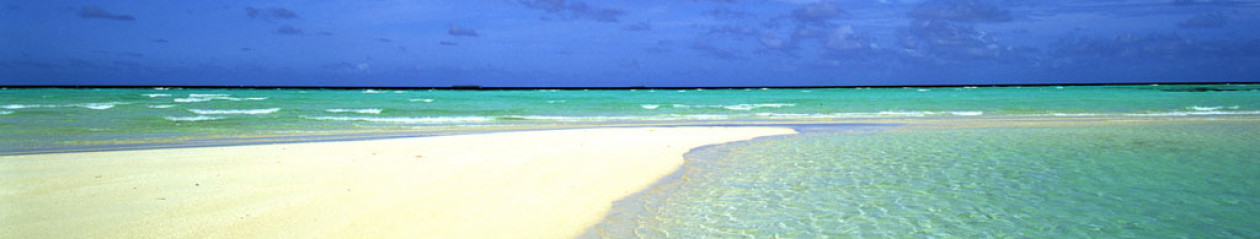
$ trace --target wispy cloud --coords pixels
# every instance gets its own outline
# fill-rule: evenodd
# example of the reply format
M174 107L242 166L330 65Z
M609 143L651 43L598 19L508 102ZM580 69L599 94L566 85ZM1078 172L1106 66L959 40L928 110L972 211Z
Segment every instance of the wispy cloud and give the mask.
M296 12L285 8L274 7L270 8L263 9L250 7L245 7L245 13L247 17L254 18L260 18L270 20L276 19L281 20L286 20L299 18Z
M835 19L847 18L851 16L848 12L840 9L837 3L830 1L821 2L810 4L794 10L791 13L792 18L798 22L810 24L825 24L829 21Z
M908 16L918 19L944 20L964 22L1002 22L1011 21L1013 18L1010 11L988 2L979 0L932 0L923 3L917 6L908 13Z
M300 29L292 26L286 25L280 27L275 30L275 33L283 35L300 35L304 32Z
M94 6L90 5L81 7L78 13L81 18L96 19L103 19L123 21L134 21L137 19L130 15L115 14L105 10L98 6Z
M520 4L526 7L545 11L566 20L584 19L602 22L618 22L620 17L624 16L626 12L620 9L592 7L584 2L560 0L532 0L528 1L520 1Z
M462 28L458 26L454 25L450 25L447 32L448 34L453 36L472 37L478 37L480 36L476 30L472 29Z
M652 29L650 23L646 22L640 22L633 24L624 26L622 29L628 31L647 31Z

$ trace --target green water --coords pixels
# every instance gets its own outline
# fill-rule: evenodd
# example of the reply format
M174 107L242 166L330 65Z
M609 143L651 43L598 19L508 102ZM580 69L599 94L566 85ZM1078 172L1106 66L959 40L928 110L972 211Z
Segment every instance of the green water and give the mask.
M826 121L901 118L957 118L1028 117L1047 118L1122 117L1154 118L1260 116L1260 85L1145 85L1139 86L999 87L788 89L670 90L531 90L507 91L252 89L0 89L0 152L46 151L97 145L176 142L209 138L232 138L262 136L328 134L492 128L502 126L560 126L580 124L692 123L702 121L737 122L760 121Z
M455 129L527 128L581 125L814 122L821 124L896 119L913 124L914 119L932 119L939 129L912 129L916 125L855 128L844 126L798 126L805 134L708 147L692 152L679 177L618 203L606 220L588 232L589 237L636 238L1260 238L1260 171L1260 85L1151 85L1141 86L1006 87L680 90L556 90L487 91L250 89L0 89L0 154L93 150L100 146L185 142L277 136L398 132L432 132ZM1054 122L1061 126L997 126L947 130L949 124L969 125L1023 121Z
M1260 142L1260 123L1207 123L1152 124L1148 125L886 131L873 133L811 134L709 148L692 153L682 177L620 203L606 221L589 233L609 238L1260 238Z

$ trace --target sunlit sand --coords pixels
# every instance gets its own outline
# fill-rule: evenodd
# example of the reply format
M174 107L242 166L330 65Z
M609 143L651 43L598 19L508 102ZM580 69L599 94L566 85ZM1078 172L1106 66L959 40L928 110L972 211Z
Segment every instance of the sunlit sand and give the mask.
M652 128L611 128L517 132L361 141L330 142L33 155L0 157L0 222L0 238L344 238L563 238L577 236L604 217L613 202L644 189L681 167L684 153L698 146L794 133L793 129L770 127L656 127Z

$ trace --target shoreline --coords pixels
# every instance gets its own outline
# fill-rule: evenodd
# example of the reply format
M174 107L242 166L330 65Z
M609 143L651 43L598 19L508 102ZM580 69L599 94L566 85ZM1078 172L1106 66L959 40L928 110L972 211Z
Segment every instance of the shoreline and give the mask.
M0 156L0 183L17 186L0 191L4 237L236 237L240 236L323 237L531 238L577 237L604 218L614 202L648 188L683 166L683 155L695 148L767 136L796 134L794 129L771 126L630 126L570 129L534 130L405 138L93 152Z
M1139 117L1131 116L1096 116L1060 118L1056 117L1032 117L988 116L961 118L943 117L827 120L733 120L678 122L621 122L608 124L590 123L554 125L491 125L487 127L460 129L454 128L423 130L351 130L270 135L242 135L190 136L174 138L131 139L142 143L71 144L29 149L0 148L0 157L11 156L69 153L79 153L191 148L331 142L377 140L462 135L491 134L495 133L584 129L653 127L786 127L791 128L814 125L837 126L908 126L912 128L1033 126L1068 125L1095 125L1099 126L1138 123L1253 121L1260 119L1249 115L1226 115L1218 116Z

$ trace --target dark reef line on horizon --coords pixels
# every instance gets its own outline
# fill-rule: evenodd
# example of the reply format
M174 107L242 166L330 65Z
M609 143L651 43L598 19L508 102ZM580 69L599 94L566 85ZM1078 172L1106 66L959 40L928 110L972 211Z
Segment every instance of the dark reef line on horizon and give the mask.
M555 87L511 86L456 85L447 87L401 86L287 86L243 85L232 86L216 85L0 85L0 88L179 88L202 89L371 89L450 90L589 90L620 90L641 89L645 90L660 89L668 90L675 89L806 89L847 88L902 88L909 87L932 88L967 87L1033 87L1056 86L1121 86L1144 85L1245 85L1260 84L1260 81L1241 82L1131 82L1109 83L1064 83L1060 84L1046 83L1011 84L947 84L925 85L831 85L809 86L660 86L594 87L560 86ZM1218 89L1202 89L1199 91L1225 91Z

